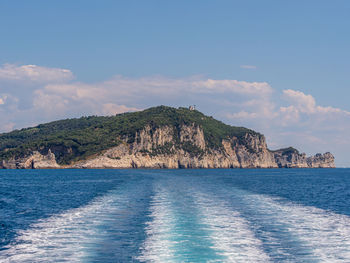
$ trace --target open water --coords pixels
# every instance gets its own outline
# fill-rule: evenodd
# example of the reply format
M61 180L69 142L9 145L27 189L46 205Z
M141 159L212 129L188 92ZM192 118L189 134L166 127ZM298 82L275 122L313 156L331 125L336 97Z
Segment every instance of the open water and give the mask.
M0 262L278 262L350 262L350 169L221 169L215 170L0 170Z

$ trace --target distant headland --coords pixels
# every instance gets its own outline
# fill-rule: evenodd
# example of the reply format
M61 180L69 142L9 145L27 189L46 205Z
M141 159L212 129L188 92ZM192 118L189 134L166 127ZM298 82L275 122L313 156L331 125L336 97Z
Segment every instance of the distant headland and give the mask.
M0 134L0 168L11 169L76 168L331 168L335 167L333 155L329 152L308 157L292 147L273 151L267 148L265 137L261 134L247 128L230 126L203 114L193 107L187 108L175 108L164 106L159 106L136 112L119 114L114 116L94 116L62 120L14 131L8 133Z

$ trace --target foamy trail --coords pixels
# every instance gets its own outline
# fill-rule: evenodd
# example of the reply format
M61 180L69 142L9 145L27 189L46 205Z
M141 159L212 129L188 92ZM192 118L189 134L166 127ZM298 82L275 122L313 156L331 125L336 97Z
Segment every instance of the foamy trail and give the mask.
M174 245L176 241L172 240L172 236L174 223L174 216L171 209L171 205L167 193L157 188L156 194L152 198L150 209L150 221L146 222L147 226L145 230L148 237L141 248L141 255L136 258L142 262L174 262L175 255L175 250Z
M218 199L211 195L203 193L194 193L195 199L201 210L202 223L207 225L210 232L210 237L213 241L214 245L213 248L218 252L216 253L223 256L222 262L252 262L256 263L261 262L270 262L271 260L268 255L264 252L261 241L256 237L251 229L248 221L243 218L239 212L232 210L227 202Z
M49 217L34 224L27 230L19 232L19 236L16 239L15 245L4 251L0 255L1 262L51 262L60 261L79 262L88 255L90 250L101 236L96 227L101 221L108 220L108 215L116 212L115 202L118 202L118 197L115 193L110 193L95 200L86 206L69 210L67 212Z
M150 220L146 229L147 235L148 236L141 249L142 253L137 259L143 262L222 262L222 256L216 253L211 242L208 230L208 226L202 223L198 217L198 210L191 197L187 195L181 186L177 185L170 187L165 184L160 184L156 189L156 193L153 199L151 207L151 213Z
M271 254L277 261L286 261L290 260L300 262L343 262L350 261L350 217L345 215L338 214L314 207L301 205L279 198L275 198L264 195L254 194L241 190L237 190L239 196L243 201L242 205L251 210L250 216L258 231L265 232L260 236L265 236L266 245L272 247ZM291 255L287 254L292 251Z
M71 209L63 213L55 215L32 224L29 229L19 232L15 242L6 249L0 253L0 262L102 262L106 259L114 258L123 260L127 259L131 261L132 255L128 246L133 246L133 236L136 229L128 226L132 225L130 217L134 216L135 202L137 202L137 198L143 194L147 188L143 186L140 190L136 187L128 185L123 185L123 190L113 190L102 196L95 199L88 204L79 208ZM133 232L128 234L128 229Z

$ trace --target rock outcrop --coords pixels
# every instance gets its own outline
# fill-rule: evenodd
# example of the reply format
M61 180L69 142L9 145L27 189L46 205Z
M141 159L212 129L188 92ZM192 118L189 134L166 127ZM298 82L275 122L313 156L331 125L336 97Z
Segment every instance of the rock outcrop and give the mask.
M308 157L304 154L300 154L296 149L292 148L283 149L279 150L273 152L276 162L280 168L335 168L334 161L334 156L328 152L324 154L319 153L314 156Z
M222 140L221 147L211 148L209 146L202 128L194 123L190 125L182 125L178 128L167 126L153 128L148 125L141 130L135 133L132 143L127 135L121 138L122 142L118 146L108 149L101 153L83 160L67 165L59 165L56 161L55 154L49 149L44 152L35 151L28 156L19 158L12 158L8 160L3 160L1 164L1 168L22 168L26 169L31 168L35 169L42 168L331 168L335 167L334 162L334 156L330 153L320 154L310 157L300 153L293 148L282 149L275 151L271 151L267 148L265 137L260 134L247 133L240 138L234 137Z
M47 153L43 154L37 151L35 151L31 154L29 156L18 158L12 158L8 160L4 160L0 163L0 167L2 168L11 169L41 169L56 168L60 168L60 164L59 166L56 161L55 154L52 153L50 149L49 149Z

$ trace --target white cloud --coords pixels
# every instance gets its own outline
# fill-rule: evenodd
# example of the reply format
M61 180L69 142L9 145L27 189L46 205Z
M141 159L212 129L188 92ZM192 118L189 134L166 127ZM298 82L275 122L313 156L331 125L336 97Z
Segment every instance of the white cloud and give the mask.
M42 114L49 114L63 112L69 111L69 108L73 106L68 104L71 103L66 99L59 95L53 94L48 94L46 93L42 90L36 90L34 94L33 105L34 109L38 110L42 110Z
M283 91L284 96L291 104L291 106L287 107L281 107L281 111L284 112L288 112L312 114L318 114L335 113L350 114L350 112L345 111L338 108L331 107L329 106L325 107L321 106L316 106L316 102L313 96L304 94L303 92L289 89Z
M257 69L257 66L253 65L241 65L240 68L245 69Z
M3 132L8 132L13 130L16 124L13 122L8 122L10 123L6 123L1 125Z
M226 116L227 118L232 119L254 119L258 117L258 114L255 112L239 111L241 112L233 113L228 113Z
M165 78L159 76L135 79L117 76L107 81L91 84L78 82L49 84L44 87L34 91L33 103L34 107L44 109L48 112L55 112L62 115L67 112L77 112L80 110L81 114L88 112L94 114L106 114L106 112L121 112L124 105L126 110L136 110L143 108L147 105L164 104L185 99L192 99L191 104L199 100L199 96L208 96L208 94L216 95L221 94L233 96L239 95L251 98L256 97L266 96L272 92L272 88L266 82L249 82L233 80L224 80L202 79L197 77L180 79ZM107 107L111 108L111 105L118 105L112 111L105 108Z
M10 95L12 94L1 94L0 97L0 105L2 105L0 109L3 111L6 110L12 110L16 109L19 101L17 97Z
M234 80L218 80L208 79L206 80L196 81L192 83L192 90L197 92L222 93L234 93L251 95L253 94L257 95L261 95L270 94L272 91L272 89L268 83L264 82L250 82Z
M311 95L307 95L302 92L289 89L288 90L284 90L283 93L285 97L293 106L297 110L304 113L314 113L316 108L316 104L315 100Z
M119 105L111 103L105 103L107 104L103 104L103 108L102 113L104 115L113 115L125 112L139 111L143 109L141 109L133 107L128 107L124 105Z
M67 69L53 68L43 67L35 65L25 65L19 66L12 64L4 64L0 69L0 80L13 81L29 81L37 83L42 83L57 82L68 81L73 79L73 75L71 71Z

